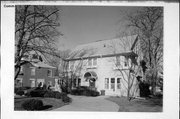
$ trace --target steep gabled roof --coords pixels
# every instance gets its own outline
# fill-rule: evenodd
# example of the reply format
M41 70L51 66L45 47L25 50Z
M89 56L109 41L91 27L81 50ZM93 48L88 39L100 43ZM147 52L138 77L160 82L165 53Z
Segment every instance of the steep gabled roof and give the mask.
M75 59L79 58L100 56L109 55L118 54L123 53L121 54L130 53L132 52L132 49L137 41L137 35L131 35L133 36L129 36L118 38L107 40L103 40L94 42L81 45L78 46L73 49L71 53L69 58L67 59Z

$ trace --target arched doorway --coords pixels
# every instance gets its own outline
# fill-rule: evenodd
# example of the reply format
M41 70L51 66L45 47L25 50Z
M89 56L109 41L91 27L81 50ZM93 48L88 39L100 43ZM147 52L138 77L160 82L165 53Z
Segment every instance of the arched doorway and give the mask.
M93 71L88 71L90 72L86 72L84 75L85 80L89 82L89 87L91 88L95 88L97 78L97 74Z

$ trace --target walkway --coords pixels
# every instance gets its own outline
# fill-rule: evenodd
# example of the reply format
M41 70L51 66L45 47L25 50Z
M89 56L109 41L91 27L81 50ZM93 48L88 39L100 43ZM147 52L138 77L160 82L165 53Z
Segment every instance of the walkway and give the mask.
M66 105L57 109L53 110L54 111L102 111L113 112L117 112L119 110L119 106L113 102L106 100L107 96L90 97L82 96L76 96L70 95L68 96L72 98L72 102L68 105Z

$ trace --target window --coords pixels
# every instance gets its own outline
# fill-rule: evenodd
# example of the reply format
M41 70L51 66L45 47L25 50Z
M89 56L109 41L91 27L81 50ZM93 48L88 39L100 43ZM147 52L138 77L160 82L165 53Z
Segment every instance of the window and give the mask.
M88 59L88 66L96 66L97 64L97 58L92 58Z
M69 70L73 70L74 69L74 65L75 61L71 61L70 63L69 61L68 68Z
M105 78L105 89L109 89L109 78Z
M92 66L92 59L88 59L88 66Z
M97 58L94 58L93 61L93 66L96 66L97 64Z
M121 87L120 82L121 78L117 78L117 89L120 89Z
M120 56L116 56L116 66L119 66L120 64Z
M115 89L115 78L111 78L111 89Z
M48 77L52 77L52 69L48 69L47 74Z
M21 66L20 71L22 74L23 72L23 66Z
M128 58L126 56L124 59L124 66L127 67L128 65Z
M35 73L35 67L34 67L32 68L31 69L31 75L33 75L34 77Z

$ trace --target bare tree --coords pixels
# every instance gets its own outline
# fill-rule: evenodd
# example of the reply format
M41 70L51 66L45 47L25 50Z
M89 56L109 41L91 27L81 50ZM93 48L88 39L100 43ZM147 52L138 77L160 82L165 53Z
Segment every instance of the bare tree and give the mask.
M24 5L22 6L16 6L15 23L15 50L15 79L16 79L20 71L21 66L26 62L22 60L23 57L28 54L32 51L41 53L43 55L49 55L60 56L56 54L57 49L55 47L56 40L57 36L62 35L56 28L60 26L59 19L59 9L53 6L34 6Z
M87 50L81 49L83 50L71 51L72 52L68 51L64 52L64 54L63 59L66 59L64 60L62 60L60 65L59 70L63 80L63 84L61 85L64 85L66 89L66 90L71 91L73 87L73 84L74 80L79 78L82 72L81 72L83 68L86 64L88 62L85 62L85 61L82 57L87 54Z
M155 92L156 83L157 81L157 77L158 71L163 70L163 8L161 7L142 7L137 11L132 14L127 14L126 19L128 22L127 21L127 26L132 30L136 31L139 35L141 43L141 49L143 52L143 57L145 62L147 63L150 75L151 75L151 77L150 81L153 88L153 92Z
M117 71L121 74L123 81L121 82L126 90L127 92L127 100L129 100L129 101L134 97L138 90L138 84L136 78L139 73L141 73L141 68L138 63L138 60L140 60L140 56L139 58L141 52L139 50L138 40L137 38L138 36L133 37L135 38L131 38L131 36L127 36L127 34L126 33L122 33L124 34L123 37L121 35L121 39L120 37L119 42L112 42L112 47L116 56L116 57L113 61L113 62L115 66ZM120 55L119 52L120 50L122 54L123 53L125 53Z

